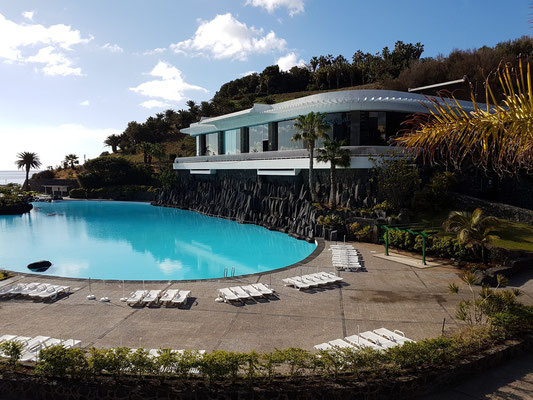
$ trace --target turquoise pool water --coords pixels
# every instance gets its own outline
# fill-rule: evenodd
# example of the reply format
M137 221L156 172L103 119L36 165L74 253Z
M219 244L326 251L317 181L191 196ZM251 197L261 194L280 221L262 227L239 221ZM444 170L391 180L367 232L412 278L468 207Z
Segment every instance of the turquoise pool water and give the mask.
M283 267L299 261L308 256L317 246L264 228L206 216L194 212L152 206L146 203L82 201L65 201L49 203L35 203L32 212L19 216L0 216L0 268L20 272L31 272L26 268L29 263L41 260L49 260L54 265L42 274L66 277L129 280L172 280L218 278L224 276L224 267L235 267L236 275L261 272Z

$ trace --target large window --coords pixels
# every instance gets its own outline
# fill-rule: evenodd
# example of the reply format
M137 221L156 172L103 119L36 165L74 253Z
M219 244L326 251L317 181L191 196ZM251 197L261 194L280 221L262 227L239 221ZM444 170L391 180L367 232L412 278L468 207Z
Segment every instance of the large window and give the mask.
M264 124L260 125L249 127L249 153L256 152L261 152L268 151L268 124Z
M218 143L218 132L217 132L205 135L206 139L206 155L218 155L218 148L219 150Z
M235 129L231 130L224 131L224 144L225 154L236 154L240 153L240 144L241 138L240 129Z
M303 141L294 142L290 140L296 132L294 125L295 120L293 118L292 120L282 121L278 122L278 150L282 150L303 149L304 145Z
M337 141L344 141L346 146L350 145L350 130L351 122L350 113L342 113L331 113L327 114L325 120L326 124L330 126L327 133L330 138Z

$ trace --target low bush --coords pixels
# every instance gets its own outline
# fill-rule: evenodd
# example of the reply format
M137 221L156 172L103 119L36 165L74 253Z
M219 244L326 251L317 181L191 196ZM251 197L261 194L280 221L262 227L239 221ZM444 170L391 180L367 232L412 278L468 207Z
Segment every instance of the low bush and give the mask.
M69 191L69 197L74 198L84 199L87 198L87 192L85 189L81 188L74 188Z
M60 345L43 348L39 354L39 360L36 366L36 373L43 375L57 377L62 377L69 376L75 378L84 378L88 371L88 362L84 351L78 348L66 348Z
M7 360L7 364L13 369L18 363L22 355L23 343L16 341L7 341L0 344L0 353L2 353Z
M460 260L470 260L475 261L477 257L466 245L460 242L456 238L448 237L432 236L427 238L426 239L426 254L446 258L452 258ZM423 246L423 240L422 236L412 234L408 232L398 231L389 231L388 236L389 242L389 246L409 251L421 253Z

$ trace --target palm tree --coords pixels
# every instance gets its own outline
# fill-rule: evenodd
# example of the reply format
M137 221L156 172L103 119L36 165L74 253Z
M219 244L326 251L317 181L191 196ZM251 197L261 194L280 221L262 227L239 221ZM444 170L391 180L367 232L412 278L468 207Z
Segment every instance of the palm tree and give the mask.
M327 136L326 132L329 127L325 121L326 114L310 112L309 114L298 116L295 121L294 126L297 131L290 140L293 141L304 141L305 146L309 153L309 187L313 203L317 201L317 196L313 180L313 170L314 152L316 140L322 137Z
M112 134L105 139L104 143L106 147L111 147L113 153L117 153L117 149L120 145L122 141L121 137L115 134Z
M337 141L327 138L323 148L317 150L317 162L330 162L330 188L329 203L334 209L336 205L336 186L335 171L337 166L342 167L348 167L350 164L350 153L348 149L341 147L344 146L344 141Z
M165 147L160 143L156 143L151 145L151 155L152 155L157 158L158 164L158 170L160 173L162 169L161 166L161 162L163 158L164 158L166 154Z
M17 155L18 159L15 163L18 169L22 169L25 168L26 172L26 178L23 187L25 189L27 189L28 185L29 172L31 168L38 169L41 165L39 157L36 153L30 152L22 152Z
M452 211L443 225L446 232L452 232L457 234L457 238L460 242L465 243L468 248L479 247L481 250L482 261L486 266L486 258L485 251L498 236L491 234L499 223L498 219L492 216L483 216L483 209L477 208L472 212L456 211Z
M420 154L428 163L441 162L460 167L466 161L494 171L500 175L509 174L516 174L521 170L533 170L533 95L533 88L529 62L525 73L521 59L518 68L513 70L507 65L502 69L498 69L497 73L504 97L500 103L496 98L487 79L485 83L486 107L481 108L475 100L474 90L470 92L474 111L467 111L452 97L441 96L440 101L434 100L432 106L428 107L429 115L417 114L408 122L412 128L410 132L396 139L397 143Z
M137 146L143 153L143 162L146 164L151 164L152 160L152 144L148 142L142 142L137 145Z
M65 165L70 166L71 169L75 169L75 165L78 165L79 163L79 157L74 154L69 154L65 156L64 163Z

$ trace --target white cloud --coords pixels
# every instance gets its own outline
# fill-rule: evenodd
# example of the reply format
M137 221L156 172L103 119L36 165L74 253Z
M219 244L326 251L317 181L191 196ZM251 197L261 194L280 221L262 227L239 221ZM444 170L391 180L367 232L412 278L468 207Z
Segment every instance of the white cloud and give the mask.
M244 72L239 74L240 77L243 77L254 74L255 73L259 73L256 71L252 70L250 71Z
M123 49L119 46L116 44L107 43L100 47L103 48L101 49L107 50L113 53L122 53L123 51Z
M154 49L145 51L141 53L133 53L136 55L151 55L160 54L166 51L168 49L164 48L156 48Z
M170 104L167 103L162 101L153 99L154 100L149 100L145 101L140 104L141 106L148 109L157 108L163 108L170 107Z
M14 169L16 154L22 151L29 151L36 152L40 157L43 167L51 165L58 165L64 158L66 154L72 153L77 154L82 161L85 154L88 158L96 157L105 150L103 142L108 135L122 133L120 129L109 129L91 128L78 124L44 125L37 124L33 125L22 125L10 126L0 125L0 137L4 138L0 148L0 169Z
M199 20L200 24L193 37L190 39L171 45L171 49L178 53L185 53L189 52L196 55L200 55L211 56L216 59L234 59L244 61L251 54L283 50L286 46L286 42L283 38L278 38L275 33L271 31L265 35L263 29L258 29L252 26L250 27L234 18L230 12L222 15L218 15L209 21Z
M247 0L246 5L251 5L255 7L261 7L265 9L270 13L273 13L275 9L283 7L287 8L290 16L293 16L304 11L304 0Z
M149 74L149 75L160 79L151 80L129 89L132 91L148 97L161 99L172 102L179 102L185 99L184 93L188 91L202 91L208 93L207 89L194 85L185 82L183 78L180 70L168 63L159 61ZM144 108L159 107L163 102L158 103L147 101L141 104Z
M45 64L42 68L43 72L48 75L81 75L81 68L73 68L71 60L66 57L64 51L70 51L74 45L87 43L93 39L93 37L82 38L80 32L67 25L61 24L52 25L48 27L37 24L18 24L5 18L1 13L0 15L0 59L7 62L30 63L40 63ZM26 55L31 51L34 55ZM38 49L36 54L34 49Z
M89 100L85 100L79 103L81 104L79 105L84 106L89 106L90 104Z
M45 75L56 75L65 76L70 75L81 76L81 68L77 67L76 68L72 67L72 63L63 53L59 52L52 46L46 46L48 47L41 48L36 55L28 57L25 61L31 63L38 63L45 64L42 69Z
M291 52L286 55L282 57L279 58L276 63L282 71L286 71L290 70L293 66L304 67L306 62L302 59L297 60L297 55L293 52Z
M22 13L22 16L27 19L29 20L33 20L34 12L32 11L26 11Z

